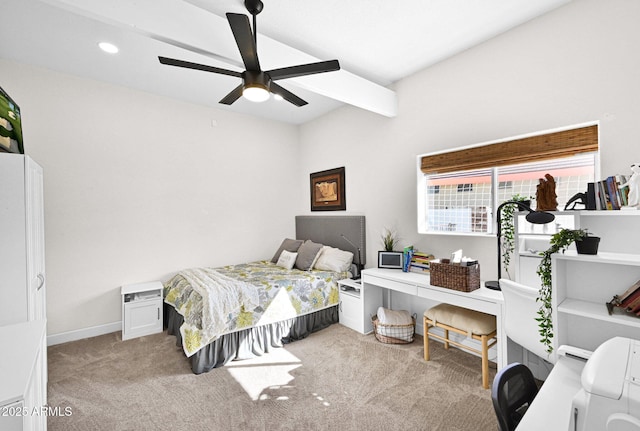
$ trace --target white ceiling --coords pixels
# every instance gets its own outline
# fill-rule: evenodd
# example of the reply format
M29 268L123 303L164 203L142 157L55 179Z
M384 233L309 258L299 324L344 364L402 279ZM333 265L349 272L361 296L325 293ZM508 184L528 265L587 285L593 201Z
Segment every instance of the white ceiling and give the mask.
M161 55L239 71L243 68L225 13L247 13L243 0L136 0L1 0L0 57L218 108L293 124L301 124L345 104L349 104L386 116L395 116L396 94L388 88L390 84L565 4L570 0L284 0L264 0L264 10L258 17L258 53L263 70L337 58L342 66L340 71L277 82L310 103L300 108L286 102L272 100L262 103L252 103L241 98L231 106L219 105L218 101L240 83L238 78L160 65L156 57ZM120 47L120 53L113 55L105 54L96 47L99 41L109 41Z

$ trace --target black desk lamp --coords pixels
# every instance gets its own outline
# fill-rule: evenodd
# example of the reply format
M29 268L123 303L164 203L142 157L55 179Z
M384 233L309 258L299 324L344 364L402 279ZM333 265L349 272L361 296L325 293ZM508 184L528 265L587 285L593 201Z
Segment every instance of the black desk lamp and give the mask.
M520 201L507 201L499 205L496 212L497 218L497 246L498 268L498 281L489 281L485 282L485 287L494 290L501 290L500 288L499 281L501 277L501 248L500 244L501 236L501 210L507 205L516 205L520 209L528 212L525 218L529 222L535 224L545 224L554 220L555 216L550 213L542 211L535 211L528 205Z
M357 276L352 279L354 280L359 280L361 277L362 268L361 251L359 247L357 246L347 238L344 234L340 234L341 237L357 250L358 254L358 265L357 263L358 272Z

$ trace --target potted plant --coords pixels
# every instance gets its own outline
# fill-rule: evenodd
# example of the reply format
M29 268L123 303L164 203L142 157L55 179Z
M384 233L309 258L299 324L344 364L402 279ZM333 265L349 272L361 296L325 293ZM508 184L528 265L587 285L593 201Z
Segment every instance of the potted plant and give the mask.
M511 279L511 276L509 272L510 258L515 249L515 232L514 219L513 215L518 205L507 205L502 208L501 215L501 250L502 264L508 278ZM516 194L511 197L510 201L523 202L529 206L532 199Z
M585 231L587 234L580 239L576 240L576 249L578 254L586 254L595 255L597 254L600 240L600 237L595 236L591 236L588 232Z
M384 251L394 251L395 247L398 243L398 239L395 232L387 228L385 228L381 238L383 243Z
M597 254L597 248L600 238L590 236L587 230L583 229L562 229L551 237L550 246L546 251L541 252L542 260L536 271L541 281L541 286L537 300L541 305L536 320L539 325L539 332L541 336L541 341L546 347L547 353L553 353L553 348L552 344L553 334L552 309L552 277L551 273L552 267L552 255L559 252L563 253L572 243L576 242L576 249L580 243L580 248L587 243L595 242L595 250L589 247L586 253L579 251L577 252L583 254Z

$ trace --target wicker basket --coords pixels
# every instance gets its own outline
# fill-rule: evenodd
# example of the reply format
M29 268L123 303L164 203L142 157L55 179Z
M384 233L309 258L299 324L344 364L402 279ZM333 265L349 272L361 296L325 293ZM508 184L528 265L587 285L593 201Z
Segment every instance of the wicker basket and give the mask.
M457 264L434 262L430 262L430 284L436 286L442 287L465 292L470 292L480 287L480 271L479 264L468 266L464 266Z
M416 314L412 315L412 323L410 324L397 325L391 324L385 324L379 323L377 315L372 315L372 320L375 336L380 342L388 344L408 344L413 342L415 334Z

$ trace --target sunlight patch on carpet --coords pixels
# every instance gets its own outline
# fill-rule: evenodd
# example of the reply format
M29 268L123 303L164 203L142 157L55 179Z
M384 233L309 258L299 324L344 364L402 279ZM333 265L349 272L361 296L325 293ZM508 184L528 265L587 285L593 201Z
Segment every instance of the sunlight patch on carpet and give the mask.
M302 365L301 360L283 348L277 348L268 354L250 359L239 361L234 361L228 364L224 367L227 371L241 386L253 401L269 399L272 396L265 392L267 389L271 391L286 387L295 378L289 373ZM288 397L278 397L277 399L283 401L288 400Z

